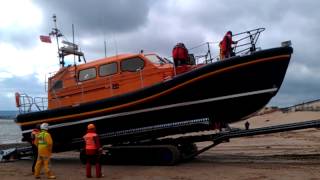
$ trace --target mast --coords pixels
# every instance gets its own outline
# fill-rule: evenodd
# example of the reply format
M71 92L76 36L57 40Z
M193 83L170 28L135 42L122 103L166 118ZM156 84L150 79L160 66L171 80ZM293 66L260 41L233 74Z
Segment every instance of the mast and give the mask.
M65 64L64 59L60 52L59 41L59 37L62 37L63 36L59 29L57 27L57 18L55 14L53 14L52 19L53 17L54 24L54 28L52 28L52 31L48 34L51 36L55 36L58 50L58 53L59 63L61 67L64 67Z
M75 61L76 56L78 56L79 63L80 61L81 63L81 56L86 64L85 56L84 58L84 53L80 51L78 46L74 41L74 26L72 23L72 43L64 40L62 42L63 46L61 47L60 48L59 42L59 38L63 36L61 32L57 27L57 18L55 14L52 16L54 23L54 28L52 28L52 30L49 34L50 36L54 36L56 39L58 51L59 63L61 67L64 67L65 65L64 57L70 55L74 55L74 64L76 64Z

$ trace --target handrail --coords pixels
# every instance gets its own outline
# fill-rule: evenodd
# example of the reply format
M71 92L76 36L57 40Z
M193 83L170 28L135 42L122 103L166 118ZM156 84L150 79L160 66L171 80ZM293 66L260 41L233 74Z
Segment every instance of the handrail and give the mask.
M261 33L266 30L264 29L266 28L258 28L250 30L234 34L232 37L233 37L233 42L235 42L235 44L232 48L232 56L244 54L250 54L256 51L257 49L256 45ZM214 57L211 55L210 44L220 44L217 42L205 42L193 47L188 49L189 51L193 51L201 47L206 47L207 50L205 54L203 54L195 56L197 61L202 58L204 59L204 63L206 64L208 63L212 63L214 59L218 59L219 55L218 55Z
M236 38L232 40L237 43L236 44L233 48L233 51L234 55L245 54L250 54L256 51L257 50L256 45L261 33L266 29L264 28L258 28L256 29L250 30L238 33L231 36Z
M48 103L48 99L44 97L33 97L26 95L28 94L21 93L23 94L16 93L16 101L18 102L17 106L19 109L19 113L21 114L28 113L34 111L42 111L47 109Z

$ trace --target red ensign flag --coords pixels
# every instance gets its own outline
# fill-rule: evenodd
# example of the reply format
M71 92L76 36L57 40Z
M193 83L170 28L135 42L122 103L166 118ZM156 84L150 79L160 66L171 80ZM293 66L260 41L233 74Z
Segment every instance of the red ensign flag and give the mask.
M40 38L41 41L47 43L51 43L51 39L50 36L47 36L41 35Z

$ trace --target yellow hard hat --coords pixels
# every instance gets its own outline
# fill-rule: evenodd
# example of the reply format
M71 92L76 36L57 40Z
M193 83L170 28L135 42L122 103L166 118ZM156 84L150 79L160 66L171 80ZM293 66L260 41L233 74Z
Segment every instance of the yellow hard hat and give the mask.
M87 129L95 129L95 125L93 124L89 124L87 127Z

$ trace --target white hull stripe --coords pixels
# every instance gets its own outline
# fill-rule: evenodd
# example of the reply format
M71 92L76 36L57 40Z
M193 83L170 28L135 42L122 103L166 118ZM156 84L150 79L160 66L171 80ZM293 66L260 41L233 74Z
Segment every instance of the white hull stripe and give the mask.
M218 97L200 100L185 102L167 105L149 108L138 110L132 111L113 114L102 116L91 118L73 122L61 123L53 125L50 126L50 129L58 128L66 126L70 126L85 123L87 123L100 120L107 119L124 116L142 113L160 110L173 108L178 107L188 106L198 104L210 102L219 101L229 99L242 97L255 95L267 93L272 93L278 90L278 88L271 88L269 89L260 90L236 94L229 95ZM29 130L22 131L22 133L28 133L32 131L31 129Z

